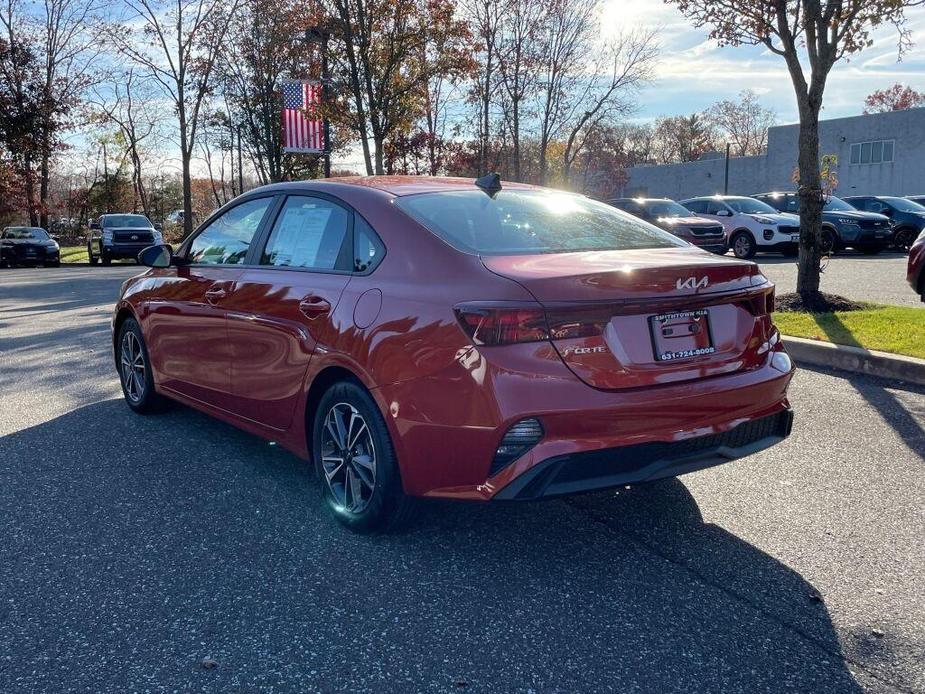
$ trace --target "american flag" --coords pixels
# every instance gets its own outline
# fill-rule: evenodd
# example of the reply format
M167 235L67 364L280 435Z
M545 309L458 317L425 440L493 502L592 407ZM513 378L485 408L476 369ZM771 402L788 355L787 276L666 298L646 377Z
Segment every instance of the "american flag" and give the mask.
M282 111L283 145L284 151L303 152L322 152L324 148L324 135L323 122L316 112L321 100L321 85L317 82L301 81L303 82L286 82L282 84L283 107Z

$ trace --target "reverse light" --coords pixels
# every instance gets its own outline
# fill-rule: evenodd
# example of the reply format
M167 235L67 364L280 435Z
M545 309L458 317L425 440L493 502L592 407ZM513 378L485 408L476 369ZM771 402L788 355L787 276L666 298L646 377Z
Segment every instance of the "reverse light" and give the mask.
M541 422L535 418L528 418L519 421L508 429L496 450L489 475L493 475L524 454L532 448L542 439L544 432Z

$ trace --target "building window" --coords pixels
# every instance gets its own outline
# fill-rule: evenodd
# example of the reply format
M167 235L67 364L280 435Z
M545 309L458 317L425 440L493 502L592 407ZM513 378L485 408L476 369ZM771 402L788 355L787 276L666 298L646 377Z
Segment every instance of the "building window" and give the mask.
M850 160L850 164L854 165L859 164L869 164L888 163L893 162L894 150L894 140L879 140L867 142L851 144Z

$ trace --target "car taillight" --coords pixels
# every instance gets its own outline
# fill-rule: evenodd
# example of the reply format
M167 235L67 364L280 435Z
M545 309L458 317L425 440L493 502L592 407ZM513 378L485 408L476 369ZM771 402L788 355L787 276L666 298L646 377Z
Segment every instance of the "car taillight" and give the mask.
M490 346L548 340L549 336L545 313L542 307L537 304L505 305L486 303L471 303L457 306L455 312L458 320L463 329L476 345Z

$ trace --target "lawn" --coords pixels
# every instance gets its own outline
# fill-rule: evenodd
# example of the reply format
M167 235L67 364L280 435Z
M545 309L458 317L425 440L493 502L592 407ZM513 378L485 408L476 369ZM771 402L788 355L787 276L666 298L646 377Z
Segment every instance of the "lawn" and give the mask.
M925 308L906 307L871 304L865 310L815 314L798 312L782 311L774 313L773 318L780 331L785 335L824 341L921 358L925 358Z
M88 262L86 246L60 246L60 258L62 263L67 263Z

